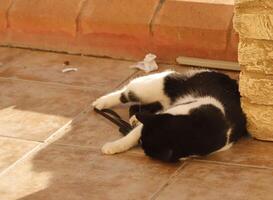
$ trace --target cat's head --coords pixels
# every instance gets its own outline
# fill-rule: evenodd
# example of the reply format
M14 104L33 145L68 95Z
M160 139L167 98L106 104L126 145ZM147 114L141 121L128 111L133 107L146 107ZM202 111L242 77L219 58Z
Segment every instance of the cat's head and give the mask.
M136 117L143 125L141 136L141 145L144 150L145 154L153 158L161 160L167 162L174 162L179 159L178 155L175 149L175 139L172 133L170 133L171 129L170 125L171 120L173 120L173 115L167 114L160 114L140 113L136 113Z

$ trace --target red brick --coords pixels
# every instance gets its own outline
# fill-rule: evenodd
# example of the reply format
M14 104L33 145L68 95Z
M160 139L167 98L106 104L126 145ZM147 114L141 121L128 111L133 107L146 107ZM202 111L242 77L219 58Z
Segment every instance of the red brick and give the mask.
M116 34L120 35L125 34L133 36L145 35L149 35L149 23L151 20L155 9L158 4L159 0L148 0L150 1L142 0L132 0L128 1L124 0L89 0L86 5L81 15L80 24L82 34L97 33L109 33Z
M79 53L89 55L105 56L108 57L124 59L135 60L143 59L144 56L151 51L150 48L149 41L144 38L138 38L128 35L118 35L110 33L102 33L98 34L92 34L80 35L75 45L70 48L71 52Z
M226 52L226 56L227 60L231 60L238 61L238 51L239 37L238 33L232 28L231 32L230 33L227 45Z
M11 5L13 0L3 0L5 1L1 1L0 6L0 44L4 43L6 40L7 32L6 34L8 23L7 18L8 10Z
M79 43L83 45L82 52L85 53L92 52L104 55L114 55L115 57L132 58L142 58L149 47L150 35L149 24L153 16L153 14L160 0L132 0L128 1L124 0L89 0L86 4L81 15L79 22Z
M1 1L0 6L0 31L4 31L2 30L6 29L7 25L7 13L8 9L10 6L12 2L12 0L4 0L6 1Z
M205 0L189 1L190 0L175 1L167 0L162 7L155 20L153 27L155 50L163 58L169 58L171 59L178 55L216 59L222 59L226 57L225 52L227 45L230 28L232 27L233 6L231 1L223 1L217 2L209 0Z
M12 31L17 31L30 33L35 34L35 33L44 34L50 34L61 33L73 36L77 35L76 34L76 19L79 13L80 8L83 0L64 0L60 1L50 0L16 0L10 11L10 25Z
M49 0L15 0L11 8L9 14L9 24L10 26L8 30L9 40L6 44L19 47L34 48L46 50L69 52L70 47L76 38L77 20L84 0L65 0L61 1Z
M231 18L233 14L233 0L193 0L173 1L167 0L163 2L162 7L158 7L162 1L158 0L133 0L129 1L123 0L65 0L61 1L49 0L15 0L11 8L9 14L9 28L3 31L5 38L9 38L9 42L1 39L1 27L7 27L7 23L1 15L1 7L4 11L7 0L0 7L0 44L8 44L16 46L83 54L105 56L128 59L138 60L143 58L145 54L151 52L157 54L159 60L166 62L174 62L176 57L181 55L214 59L233 60L237 60L237 44L236 35L231 32Z

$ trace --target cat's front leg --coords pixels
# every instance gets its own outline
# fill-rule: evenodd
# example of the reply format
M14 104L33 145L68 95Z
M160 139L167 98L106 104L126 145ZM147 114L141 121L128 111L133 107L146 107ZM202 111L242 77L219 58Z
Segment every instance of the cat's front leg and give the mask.
M135 128L127 135L120 139L113 142L106 143L102 148L102 152L109 155L112 154L120 153L128 150L133 147L137 145L140 138L143 125L141 124Z
M92 103L92 106L100 110L103 109L112 107L120 104L121 103L120 99L122 94L125 90L125 88L122 89L111 93L110 93L99 98Z

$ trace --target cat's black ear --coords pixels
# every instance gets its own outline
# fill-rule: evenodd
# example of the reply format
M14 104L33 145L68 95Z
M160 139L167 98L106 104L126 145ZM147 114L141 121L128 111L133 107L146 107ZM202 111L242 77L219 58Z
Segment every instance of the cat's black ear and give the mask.
M147 113L136 113L135 115L138 121L139 121L143 124L146 124L152 122L155 118L155 114Z

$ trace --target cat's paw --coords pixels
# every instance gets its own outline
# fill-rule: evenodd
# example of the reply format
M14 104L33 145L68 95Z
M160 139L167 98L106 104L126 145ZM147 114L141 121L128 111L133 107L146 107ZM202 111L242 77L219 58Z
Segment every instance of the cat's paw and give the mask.
M134 114L129 120L130 125L133 127L135 127L139 125L140 123L140 122L135 116Z
M109 142L105 144L104 144L101 150L103 154L110 155L114 154L119 152L118 147L115 142Z
M108 101L109 101L107 97L105 96L103 96L99 98L92 103L92 105L93 107L98 109L101 110L107 108L108 108L108 103L109 105Z

